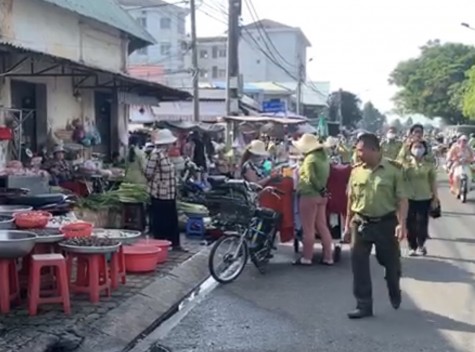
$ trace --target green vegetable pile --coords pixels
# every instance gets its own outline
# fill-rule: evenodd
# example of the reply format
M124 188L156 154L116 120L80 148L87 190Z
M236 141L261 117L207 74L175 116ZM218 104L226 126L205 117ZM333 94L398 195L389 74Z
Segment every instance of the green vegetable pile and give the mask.
M105 192L101 194L94 194L87 197L79 199L78 204L79 208L94 210L98 210L106 208L120 208L122 203L149 203L149 195L147 191L147 187L145 185L128 183L122 183L118 189L116 190Z

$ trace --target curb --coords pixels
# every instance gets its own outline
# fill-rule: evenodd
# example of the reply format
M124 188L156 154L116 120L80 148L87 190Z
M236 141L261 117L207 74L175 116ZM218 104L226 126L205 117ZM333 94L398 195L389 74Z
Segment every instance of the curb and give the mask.
M208 262L209 248L206 247L173 269L164 276L159 278L140 292L127 300L80 332L84 339L74 352L82 352L100 351L105 352L126 352L176 312L181 302L186 298L209 277ZM36 340L34 351L45 351L41 349L41 345L49 346L50 340L43 342ZM29 348L28 352L33 351Z

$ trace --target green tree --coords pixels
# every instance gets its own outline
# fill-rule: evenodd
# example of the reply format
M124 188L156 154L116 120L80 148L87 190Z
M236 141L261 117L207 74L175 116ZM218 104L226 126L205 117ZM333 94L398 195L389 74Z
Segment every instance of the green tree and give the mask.
M457 43L448 43L442 44L437 40L429 42L422 47L419 57L399 63L390 76L389 82L400 88L394 98L394 102L400 111L418 113L431 118L439 116L453 123L461 121L464 117L463 112L464 94L466 87L466 73L475 63L475 47Z
M466 116L471 119L475 119L475 65L467 72L468 79L466 82L465 89L462 102L463 108L463 112L464 116Z
M351 92L343 90L339 90L330 94L328 101L329 111L328 109L329 117L329 121L340 121L341 118L342 124L346 127L355 127L362 118L362 112L360 108L361 104L361 101L358 96Z
M363 108L362 114L361 127L367 131L375 133L381 130L387 118L377 109L374 106L371 102L366 102Z

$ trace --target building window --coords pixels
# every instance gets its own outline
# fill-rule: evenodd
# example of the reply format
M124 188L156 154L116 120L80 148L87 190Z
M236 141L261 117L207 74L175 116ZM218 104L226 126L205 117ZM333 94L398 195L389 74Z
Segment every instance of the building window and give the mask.
M202 78L206 78L208 77L208 73L207 70L203 69L201 70L200 71L200 77Z
M218 68L217 66L213 66L212 69L212 77L213 79L218 78Z
M218 74L219 78L224 78L226 75L226 70L224 69L219 69Z
M213 46L212 49L212 58L217 58L218 56L218 48L217 46Z
M179 34L185 34L185 29L186 23L184 18L180 17L178 22L177 25L177 30Z
M136 19L139 25L144 28L147 28L147 17L144 15L142 15Z
M146 56L148 53L148 48L146 47L142 48L141 48L137 50L137 54L140 55Z
M200 50L200 58L206 58L204 59L208 58L208 54L207 50Z
M163 29L170 29L171 27L171 20L172 19L164 17L166 18L161 18L160 21L160 28Z
M219 52L219 57L223 58L226 57L226 49L220 49Z
M169 43L161 43L160 46L160 51L162 56L165 56L170 55L171 48L171 44Z

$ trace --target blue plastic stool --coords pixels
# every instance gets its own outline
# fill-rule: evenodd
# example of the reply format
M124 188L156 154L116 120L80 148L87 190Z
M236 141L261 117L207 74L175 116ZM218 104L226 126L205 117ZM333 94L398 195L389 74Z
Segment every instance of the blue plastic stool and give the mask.
M203 239L205 236L206 229L205 228L203 217L199 216L188 215L188 220L186 224L186 236L191 237Z

